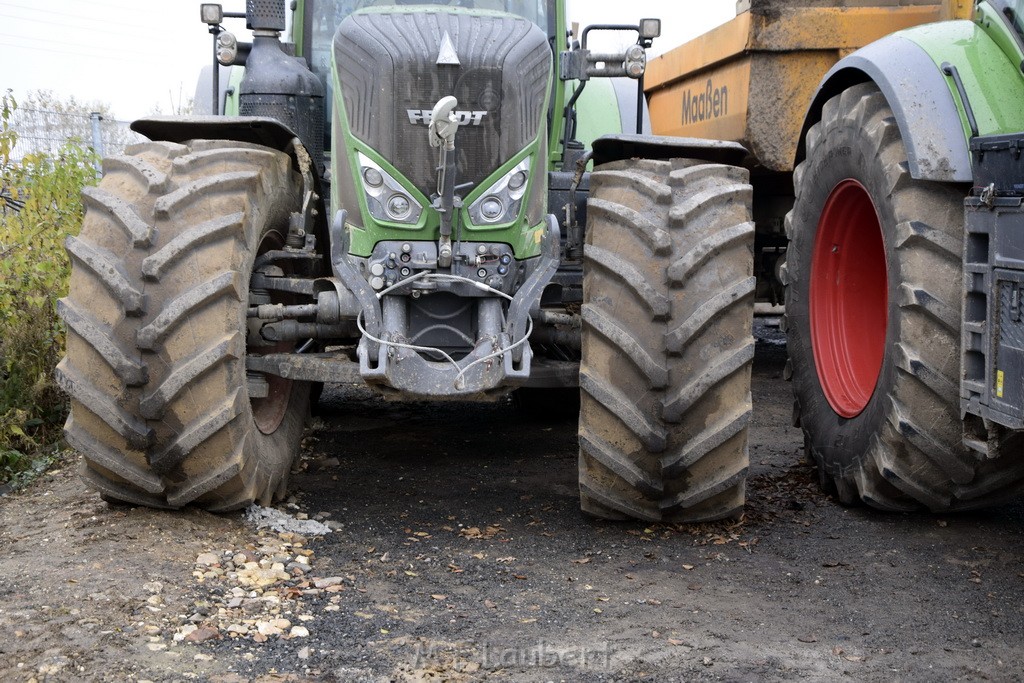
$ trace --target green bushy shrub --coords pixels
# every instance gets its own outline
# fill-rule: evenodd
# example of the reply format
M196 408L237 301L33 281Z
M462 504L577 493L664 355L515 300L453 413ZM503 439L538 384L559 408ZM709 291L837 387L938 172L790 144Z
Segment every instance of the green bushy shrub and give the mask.
M12 158L18 133L11 128L11 118L17 106L9 91L0 101L0 483L37 468L55 448L67 410L66 399L54 383L53 370L64 351L64 330L56 312L57 299L66 293L70 268L63 244L67 237L78 232L82 219L81 189L96 182L95 154L83 144L67 143L55 154L30 154L18 160Z

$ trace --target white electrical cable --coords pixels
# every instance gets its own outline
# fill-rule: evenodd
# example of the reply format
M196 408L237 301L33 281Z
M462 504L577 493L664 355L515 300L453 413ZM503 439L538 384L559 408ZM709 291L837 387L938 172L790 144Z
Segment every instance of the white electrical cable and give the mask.
M431 347L424 347L402 343L383 340L371 335L364 327L362 323L362 311L360 311L356 319L357 327L364 336L374 342L385 346L397 348L403 348L419 352L434 353L438 353L441 355L458 370L461 369L457 362L448 354L439 348Z
M506 353L512 351L519 346L527 342L533 330L533 323L532 318L528 318L529 326L526 333L522 339L508 347L499 350L489 355L476 360L469 364L464 368L462 368L456 377L455 384L455 388L463 388L459 386L460 381L464 383L463 378L465 374L469 369L478 364L489 360L496 357L502 356Z
M479 364L501 356L514 350L527 342L533 331L534 325L532 318L528 318L528 329L522 339L470 363L464 369L447 352L435 347L426 347L384 340L371 335L364 327L362 321L362 311L356 317L357 327L364 336L373 342L388 347L412 350L418 352L439 354L459 371L455 379L454 385L456 389L464 388L464 376L470 369ZM415 275L398 282L378 293L376 298L380 299L388 293L419 279L451 281L465 283L513 302L513 297L484 283L460 276L422 271Z
M399 281L375 294L379 301L386 295L395 290L403 287L421 279L460 282L470 285L476 288L503 298L509 301L514 301L513 297L484 283L460 276L438 273L431 273L428 271L421 271L416 274Z
M513 297L484 283L473 280L465 277L440 273L432 273L428 279L435 279L447 281L463 282L482 290L504 298L510 301L514 301Z

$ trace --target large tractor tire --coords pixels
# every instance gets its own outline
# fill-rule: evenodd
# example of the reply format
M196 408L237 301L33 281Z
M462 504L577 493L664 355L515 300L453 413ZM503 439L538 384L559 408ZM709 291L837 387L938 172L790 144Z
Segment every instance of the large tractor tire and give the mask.
M806 158L795 171L796 202L785 224L790 241L785 270L788 345L795 396L795 421L803 428L806 450L818 467L822 485L848 504L861 500L874 507L890 510L930 509L935 511L985 506L1018 492L1024 466L1012 457L1000 458L985 439L974 441L974 449L964 448L959 400L963 211L964 187L913 180L908 171L906 147L890 106L874 84L859 84L826 102L821 120L806 135Z
M83 477L109 501L172 509L192 504L214 511L237 509L258 501L266 504L283 492L308 409L309 385L271 378L268 397L250 400L246 370L249 281L256 255L284 245L291 212L298 210L301 182L287 154L234 142L192 142L190 146L151 142L130 148L125 156L106 158L102 183L84 193L86 215L80 235L67 240L72 266L69 296L59 302L60 312L68 327L67 355L56 369L59 382L72 398L65 438L84 456Z
M599 518L700 522L739 515L743 507L748 466L748 429L751 412L750 375L754 349L752 326L754 289L751 190L745 169L701 162L633 160L604 164L592 173L585 250L582 346L579 479L582 510Z

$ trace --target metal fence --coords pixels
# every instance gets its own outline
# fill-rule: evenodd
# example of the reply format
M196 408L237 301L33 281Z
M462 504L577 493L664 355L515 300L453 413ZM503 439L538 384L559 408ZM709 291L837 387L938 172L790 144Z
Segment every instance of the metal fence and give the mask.
M27 155L40 152L56 155L65 144L71 142L91 147L102 156L122 153L126 146L146 139L129 129L130 122L105 117L100 114L86 114L75 112L65 112L25 107L19 107L11 117L11 127L17 134L17 141L11 156L16 161Z

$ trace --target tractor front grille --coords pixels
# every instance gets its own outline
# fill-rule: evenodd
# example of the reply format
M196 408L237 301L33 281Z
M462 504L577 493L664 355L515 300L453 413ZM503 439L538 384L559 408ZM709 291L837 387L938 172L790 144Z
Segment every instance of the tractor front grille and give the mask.
M347 122L354 136L382 155L428 196L436 190L438 152L428 146L427 125L429 112L442 97L455 95L463 123L457 137L458 183L478 184L536 138L544 119L552 56L545 33L527 20L509 15L396 9L392 11L357 13L340 24L333 45ZM436 63L446 34L458 54L459 65Z

